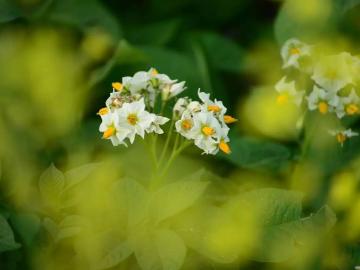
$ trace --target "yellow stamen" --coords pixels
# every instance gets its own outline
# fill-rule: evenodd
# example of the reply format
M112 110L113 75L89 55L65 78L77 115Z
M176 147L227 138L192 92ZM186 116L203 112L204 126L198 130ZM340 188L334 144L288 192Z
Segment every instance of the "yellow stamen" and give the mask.
M226 124L230 124L238 121L237 119L229 115L224 115L224 121Z
M215 105L208 105L208 111L216 112L216 113L221 111L221 108L219 106Z
M117 91L121 91L123 87L123 85L119 82L113 82L112 85L113 89L115 89Z
M349 115L353 115L359 112L359 107L355 104L350 104L346 106L346 113Z
M154 68L152 68L151 72L151 76L152 75L154 76L158 74L158 71Z
M138 119L136 114L129 114L127 118L129 124L134 125L137 123Z
M184 130L188 130L191 129L192 125L191 121L187 119L186 119L182 121L181 124L181 125Z
M296 48L291 48L290 50L290 54L293 55L297 55L301 53L300 49L295 47Z
M276 99L277 104L282 105L286 104L287 103L289 98L288 94L280 94L282 95L278 95Z
M231 152L231 150L228 144L223 140L221 140L219 144L219 149L223 152L227 154L230 154Z
M327 113L329 108L328 109L328 104L326 102L322 101L320 103L319 101L318 108L318 109L321 114L325 114Z
M202 133L207 136L211 136L211 135L215 134L215 130L212 128L208 126L204 126L202 129Z
M104 107L100 109L97 114L102 116L105 115L109 113L109 109L106 107Z
M103 139L107 139L114 135L116 132L116 131L115 127L111 126L103 133Z
M336 136L337 141L341 144L343 144L346 140L347 139L346 135L345 135L342 133L338 133Z

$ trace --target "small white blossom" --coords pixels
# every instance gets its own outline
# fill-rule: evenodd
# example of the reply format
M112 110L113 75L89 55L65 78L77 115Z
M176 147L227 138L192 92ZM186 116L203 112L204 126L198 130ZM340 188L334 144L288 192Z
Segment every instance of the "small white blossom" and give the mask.
M153 133L153 132L157 134L163 134L164 132L161 128L160 126L163 125L169 121L170 119L168 118L152 114L154 115L154 120L151 124L150 127L145 131L148 133Z
M336 140L343 146L344 142L348 139L352 137L357 136L360 134L356 132L355 132L350 129L345 129L347 130L330 130L329 133L330 135L335 136Z
M277 98L277 103L281 105L286 103L290 101L294 103L298 106L302 103L303 97L305 93L305 91L297 91L297 90L295 86L295 81L286 82L286 77L284 76L275 86L276 90L279 94Z
M190 140L193 139L194 139L194 132L193 134L194 126L194 122L193 117L191 113L187 111L185 111L179 120L175 122L175 127L177 132L179 133L184 137Z
M203 102L202 109L205 112L211 112L216 114L223 118L223 117L227 110L223 104L222 101L218 101L215 99L214 101L210 100L210 94L202 92L201 92L199 88L198 93L198 95L201 101Z
M155 115L150 113L145 110L145 106L144 99L130 103L125 103L119 110L119 125L124 128L130 130L128 137L131 143L133 143L135 138L136 134L144 138L145 130L149 129L151 125L155 120Z
M336 109L337 116L340 118L342 118L345 114L349 115L353 115L359 113L359 110L360 98L356 93L355 89L353 88L350 93L347 97L342 97L341 96L340 101Z
M185 87L185 82L178 82L180 83L169 84L165 86L162 90L162 98L163 100L167 100L172 98L178 95L183 92L186 88Z
M308 102L308 106L309 110L319 110L320 113L325 114L329 112L333 112L338 105L339 103L339 97L334 93L329 93L327 92L323 89L316 86L314 86L313 90L307 98Z
M292 67L298 68L300 67L299 63L299 59L304 56L310 56L311 54L311 46L307 45L307 44L302 42L297 39L288 39L284 44L281 50L281 55L283 62L283 68L287 68Z
M113 145L116 146L120 144L127 145L124 141L131 131L128 129L124 128L119 125L119 119L118 112L116 111L114 112L108 111L100 114L102 121L101 125L100 123L99 131L103 133L103 138L106 139L110 139Z

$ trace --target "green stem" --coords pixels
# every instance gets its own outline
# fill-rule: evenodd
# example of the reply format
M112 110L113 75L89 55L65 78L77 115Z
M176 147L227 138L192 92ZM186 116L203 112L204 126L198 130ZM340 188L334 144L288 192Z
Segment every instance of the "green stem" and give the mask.
M174 122L174 118L172 118L168 132L168 135L162 152L160 157L158 165L161 166L162 163L166 153L168 150L169 145L171 137L172 137L173 130L175 121Z

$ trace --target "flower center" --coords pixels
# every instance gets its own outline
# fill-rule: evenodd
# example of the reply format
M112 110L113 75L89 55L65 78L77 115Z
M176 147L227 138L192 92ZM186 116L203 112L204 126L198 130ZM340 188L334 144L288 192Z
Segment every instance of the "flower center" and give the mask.
M191 129L192 125L191 121L187 119L184 119L181 123L181 125L184 130L188 130Z
M359 107L355 104L350 104L346 106L346 113L349 115L353 115L359 112Z
M98 113L97 114L102 116L108 114L109 113L109 109L106 107L102 108L98 111Z
M224 121L226 124L230 124L236 122L237 120L237 119L229 115L224 115Z
M321 101L320 103L319 101L318 108L318 109L321 114L325 114L327 113L329 108L327 107L329 107L327 103L323 101Z
M113 82L112 85L113 89L115 89L117 91L121 91L123 87L123 85L119 82Z
M284 94L278 95L276 99L277 104L282 105L286 104L288 102L289 98L288 94L286 93Z
M152 68L151 72L151 76L152 75L154 76L158 74L158 71L154 68Z
M113 126L109 126L105 132L103 134L103 138L106 139L110 138L112 136L116 133L116 130L114 126L112 125Z
M337 141L341 144L343 144L344 143L346 139L346 135L345 135L342 133L338 133L336 136Z
M219 149L223 152L227 154L230 154L231 152L231 150L228 144L223 140L221 140L219 144Z
M208 126L204 126L202 129L202 133L207 136L211 136L211 135L215 134L215 130L212 128Z
M138 123L138 118L136 114L129 114L127 118L128 123L131 125L136 125L137 121Z
M208 111L216 112L220 112L221 110L221 108L219 106L215 105L208 105Z
M301 52L299 48L293 47L295 48L291 48L290 50L290 54L293 55L299 55Z

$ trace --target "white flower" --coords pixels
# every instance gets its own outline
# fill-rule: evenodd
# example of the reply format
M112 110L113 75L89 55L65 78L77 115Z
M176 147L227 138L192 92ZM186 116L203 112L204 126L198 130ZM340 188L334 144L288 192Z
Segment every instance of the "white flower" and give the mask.
M154 115L154 120L151 124L150 126L146 131L147 133L151 133L153 132L158 134L162 134L165 132L161 129L160 125L163 125L169 121L170 119L168 118L152 114Z
M180 82L178 83L177 83L165 85L163 89L162 90L162 98L163 100L167 100L172 98L178 95L183 92L186 88L184 87L185 83L186 82Z
M339 102L339 97L334 93L329 93L327 92L323 89L316 86L314 86L313 90L307 98L308 100L308 106L309 110L319 110L320 113L325 114L334 111L337 106L338 106Z
M179 133L184 137L188 139L194 139L193 133L194 127L194 123L193 118L191 113L187 111L184 111L181 117L178 121L175 122L175 127L177 132Z
M313 74L311 78L320 86L324 89L331 92L337 92L344 87L349 84L353 83L353 79L355 66L355 62L353 61L353 57L349 54L344 52L337 55L334 55L323 57L317 62L314 68Z
M137 94L142 90L147 89L148 84L150 79L149 73L144 71L140 71L136 73L135 73L133 77L124 77L122 78L122 82L123 86L133 94Z
M196 146L203 150L205 154L216 154L218 151L219 137L223 135L226 131L222 130L222 128L217 118L210 112L199 112L194 115L193 119L194 123L194 127L192 131L192 137L194 138L194 142Z
M311 46L307 45L307 44L302 42L297 39L288 39L284 44L281 50L281 55L283 62L283 68L293 67L298 68L299 68L299 59L304 56L310 56L311 52Z
M335 136L337 141L343 146L344 142L348 139L352 137L357 136L360 134L349 129L346 130L330 130L329 133L330 135Z
M281 105L286 103L290 101L294 103L298 106L301 104L305 91L297 91L295 86L295 82L294 81L288 82L286 82L286 76L284 76L275 86L276 90L279 94L277 98L277 103Z
M342 118L345 114L349 115L353 115L359 113L359 109L360 99L358 95L356 93L355 89L353 88L350 93L347 97L341 97L340 100L339 104L336 109L337 116L340 118Z
M222 119L227 110L225 107L222 102L223 101L217 101L216 99L213 101L210 100L210 94L203 92L200 91L200 88L198 91L198 95L200 99L204 104L202 106L202 110L205 112L211 112L218 115L219 115Z
M103 133L103 138L106 139L110 139L113 145L116 146L120 144L127 146L125 142L124 141L131 131L129 129L121 127L119 124L119 118L118 111L111 112L111 111L106 108L104 108L100 110L98 114L101 116L102 122L99 127L99 131Z
M179 98L176 102L173 109L173 114L177 117L178 117L183 114L185 110L186 110L188 105L190 101L188 98Z
M137 101L130 103L125 103L119 110L119 125L124 128L130 130L128 137L131 143L134 143L135 135L137 134L143 138L145 134L145 130L149 129L151 125L155 120L155 115L150 113L145 110L145 104L143 98Z

